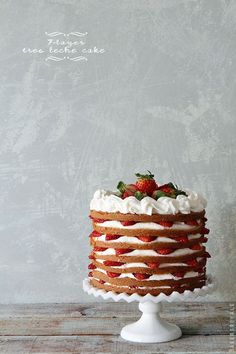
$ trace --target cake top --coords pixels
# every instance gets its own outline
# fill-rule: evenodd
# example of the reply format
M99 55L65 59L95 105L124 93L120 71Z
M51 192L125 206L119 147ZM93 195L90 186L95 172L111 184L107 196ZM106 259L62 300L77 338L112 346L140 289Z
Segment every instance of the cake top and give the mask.
M147 174L136 174L137 180L135 184L125 184L124 182L120 181L117 186L118 191L116 192L102 190L98 190L95 192L90 204L90 209L93 210L112 213L119 212L125 214L144 214L148 215L157 214L175 214L179 213L188 214L192 212L199 212L205 209L207 202L199 193L185 189L181 189L176 185L170 182L162 185L158 185L154 178L154 176L149 170Z

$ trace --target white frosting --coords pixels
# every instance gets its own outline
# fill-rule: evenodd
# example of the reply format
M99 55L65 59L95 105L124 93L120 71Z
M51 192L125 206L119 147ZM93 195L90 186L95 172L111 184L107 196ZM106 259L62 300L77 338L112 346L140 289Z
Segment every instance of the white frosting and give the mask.
M194 250L187 248L183 248L181 249L177 249L173 252L169 254L165 255L160 254L158 253L154 250L139 250L137 249L127 253L121 255L130 256L153 256L164 257L169 256L167 257L178 256L187 255L192 254L198 252L198 250ZM100 251L94 252L98 255L115 255L115 249L113 248L107 248L107 249L103 251Z
M97 226L124 229L143 229L160 230L171 229L184 230L188 230L193 229L197 226L194 226L188 225L183 222L176 222L170 227L165 227L157 223L153 222L137 222L136 224L128 226L124 226L120 221L111 220L100 223L95 223Z
M193 212L199 212L205 209L207 203L205 199L199 194L193 191L185 190L188 196L180 195L175 199L168 197L162 197L156 200L150 197L145 197L140 201L133 196L123 199L118 196L114 192L102 190L97 190L94 194L93 198L90 204L90 209L93 210L107 212L119 212L124 214L128 213L135 214L142 214L151 215L156 213L163 214L175 214L179 212L184 214L188 214L192 211Z
M177 242L173 237L173 239L165 237L158 237L153 241L149 242L145 242L141 240L136 237L125 236L121 236L117 239L111 240L106 241L106 235L102 235L98 237L92 237L97 241L107 242L122 243L126 243L141 244L145 245L146 244L150 244L158 242L170 242L177 243ZM186 237L190 240L197 239L201 237L201 234L196 234L194 235L189 235Z
M154 274L149 277L150 278L144 279L144 281L151 280L165 280L169 279L176 280L180 279L180 278L170 273L166 273L168 274ZM183 278L187 278L196 277L199 275L198 272L190 271L188 273L187 271L183 277ZM136 279L136 277L132 274L134 273L121 273L119 276L119 278L129 278ZM107 274L105 270L98 268L97 269L98 271L103 273Z

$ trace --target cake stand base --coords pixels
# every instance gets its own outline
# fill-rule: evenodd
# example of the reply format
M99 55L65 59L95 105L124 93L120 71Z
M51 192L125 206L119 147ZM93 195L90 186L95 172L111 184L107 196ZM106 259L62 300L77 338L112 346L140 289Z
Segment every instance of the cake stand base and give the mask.
M95 296L96 297L101 296L104 300L111 299L116 302L122 300L123 300L129 303L135 301L139 302L139 308L142 313L141 318L136 322L125 326L121 331L121 337L125 340L142 343L157 343L171 341L180 338L182 334L181 330L178 326L169 323L160 317L159 313L161 310L161 302L185 301L194 300L200 296L203 296L211 293L216 287L216 283L209 274L206 283L202 288L197 288L192 291L186 289L182 294L175 291L169 295L162 293L156 296L149 294L142 296L136 293L130 295L126 293L116 293L112 291L107 291L94 287L90 284L89 279L84 279L83 284L83 288L87 293Z
M159 312L161 309L161 304L148 301L143 303L139 302L139 308L143 313L141 317L138 321L131 324L125 326L121 331L121 337L126 340L136 342L147 343L151 343L171 341L179 338L182 334L181 330L178 326L169 323L160 317Z

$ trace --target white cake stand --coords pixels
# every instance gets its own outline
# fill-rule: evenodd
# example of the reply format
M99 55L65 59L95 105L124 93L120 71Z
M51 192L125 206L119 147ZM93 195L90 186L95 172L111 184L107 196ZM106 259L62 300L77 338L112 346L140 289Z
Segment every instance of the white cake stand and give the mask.
M89 279L84 279L83 286L84 291L97 297L100 296L104 299L112 299L115 301L124 300L128 302L137 301L139 302L139 308L142 313L141 318L137 321L122 328L121 333L121 337L126 340L135 342L146 343L152 343L172 341L181 337L182 333L180 328L174 324L169 323L160 317L161 306L161 302L164 301L168 302L192 300L210 293L215 289L216 285L211 276L208 275L206 285L201 288L196 288L194 291L186 290L181 294L175 291L170 295L161 294L157 296L154 296L149 294L142 296L135 294L130 295L123 293L118 294L112 291L107 291L93 287L89 282Z

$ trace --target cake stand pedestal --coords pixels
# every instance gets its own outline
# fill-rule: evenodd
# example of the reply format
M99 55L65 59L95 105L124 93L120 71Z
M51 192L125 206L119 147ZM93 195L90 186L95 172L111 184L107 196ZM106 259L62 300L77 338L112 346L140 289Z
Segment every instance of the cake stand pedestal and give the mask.
M139 302L139 308L142 313L141 318L137 321L124 327L121 331L121 337L126 340L134 342L147 343L157 343L171 341L180 338L182 334L181 329L174 324L169 323L160 317L161 306L161 302L164 301L168 302L192 300L204 295L209 294L214 290L216 285L211 276L208 275L206 285L201 288L192 290L194 291L186 290L181 294L175 291L171 295L159 294L157 297L149 294L142 296L135 294L129 295L125 293L116 293L111 291L107 291L93 287L89 282L89 279L84 279L83 286L84 291L97 297L100 296L104 299L112 299L115 301L123 300L128 302L137 301Z

